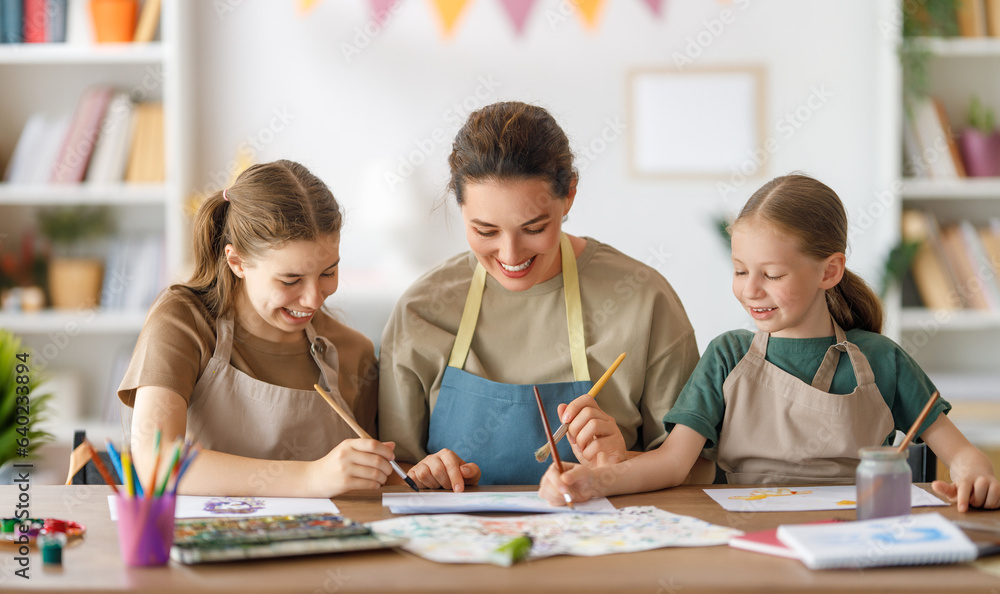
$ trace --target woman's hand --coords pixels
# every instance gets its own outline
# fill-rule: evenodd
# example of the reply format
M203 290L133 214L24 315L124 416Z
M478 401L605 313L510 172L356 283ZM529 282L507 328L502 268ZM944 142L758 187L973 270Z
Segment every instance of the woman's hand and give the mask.
M475 463L467 463L451 450L445 448L436 453L430 454L409 470L408 476L414 480L420 488L442 489L450 489L457 493L463 492L465 485L476 485L480 479L481 471Z
M392 471L389 461L394 459L394 442L383 443L373 439L349 439L343 441L323 457L309 464L308 479L312 486L311 492L324 493L329 497L356 490L375 490L382 486Z
M584 394L566 405L559 405L558 409L560 421L569 424L567 437L578 460L585 465L590 466L597 464L597 456L600 452L606 456L606 462L611 464L623 461L628 457L624 438L614 418L603 411L597 404L594 398Z

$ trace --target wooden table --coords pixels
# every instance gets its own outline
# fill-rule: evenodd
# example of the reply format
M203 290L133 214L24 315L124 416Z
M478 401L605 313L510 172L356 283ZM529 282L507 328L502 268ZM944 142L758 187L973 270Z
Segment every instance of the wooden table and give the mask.
M70 592L75 591L210 592L295 592L318 593L403 591L408 592L599 592L665 594L696 592L831 592L835 591L964 592L1000 592L1000 579L964 565L848 570L811 571L798 561L738 550L725 546L701 548L668 548L644 552L585 558L562 556L521 563L507 569L486 565L449 565L430 562L398 550L189 566L177 564L154 568L129 568L119 558L117 532L109 516L106 486L30 486L31 517L57 517L82 522L88 530L81 544L65 549L62 567L43 567L38 553L32 553L29 580L15 576L14 551L0 548L0 591ZM853 520L854 511L766 513L727 513L698 487L679 487L664 491L611 498L615 506L649 505L748 531L833 517ZM365 522L394 516L381 506L381 492L362 492L334 498L344 515ZM11 517L18 495L16 487L2 486L0 490L0 516ZM973 520L1000 521L1000 511L975 511L962 515ZM953 507L915 508L916 512L938 511L950 518L960 517ZM403 487L388 487L386 491L401 491Z

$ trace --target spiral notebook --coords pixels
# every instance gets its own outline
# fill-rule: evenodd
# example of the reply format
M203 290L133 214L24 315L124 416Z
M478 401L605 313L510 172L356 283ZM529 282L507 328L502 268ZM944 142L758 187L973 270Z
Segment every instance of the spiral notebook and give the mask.
M781 525L777 533L779 540L793 550L810 569L845 568L955 563L976 560L979 548L953 523L936 512L871 520L822 524Z

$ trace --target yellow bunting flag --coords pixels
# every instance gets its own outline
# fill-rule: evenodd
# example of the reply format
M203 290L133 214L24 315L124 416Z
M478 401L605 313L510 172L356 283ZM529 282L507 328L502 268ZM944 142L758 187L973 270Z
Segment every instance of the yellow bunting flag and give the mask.
M594 30L597 26L598 16L604 0L572 0L583 20L586 27Z
M297 5L297 11L300 16L306 15L312 11L316 4L318 4L319 0L298 0Z
M431 0L439 15L442 23L443 30L443 34L446 38L451 35L457 21L459 17L470 0Z

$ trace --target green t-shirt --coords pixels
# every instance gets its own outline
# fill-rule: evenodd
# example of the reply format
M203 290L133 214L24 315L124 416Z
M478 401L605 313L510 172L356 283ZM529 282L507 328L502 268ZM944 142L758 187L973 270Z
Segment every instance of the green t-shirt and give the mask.
M664 417L664 424L668 432L677 424L689 426L707 439L706 448L717 447L725 410L723 384L730 373L749 350L755 333L747 330L734 330L723 334L712 340L670 411ZM878 389L890 409L896 429L908 431L936 388L915 361L897 344L883 335L859 329L846 331L847 341L856 344L871 366ZM778 338L771 336L768 342L766 360L810 385L827 351L836 340L833 336L806 339ZM843 352L829 391L834 394L850 394L858 385L848 356ZM918 431L918 436L937 419L938 415L951 410L951 405L940 397Z

